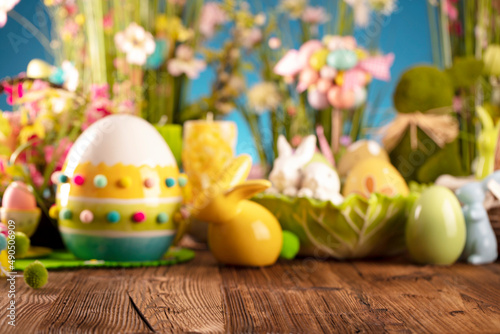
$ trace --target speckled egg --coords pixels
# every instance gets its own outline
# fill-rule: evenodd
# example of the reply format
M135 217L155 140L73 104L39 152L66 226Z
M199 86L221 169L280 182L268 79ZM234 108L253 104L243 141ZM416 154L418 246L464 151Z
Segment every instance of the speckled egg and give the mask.
M404 179L394 166L385 160L378 158L368 158L355 165L348 175L343 190L343 195L348 196L349 194L356 193L367 198L373 193L379 193L390 197L398 195L408 196L409 192L409 189Z
M144 261L161 259L173 240L175 233L173 218L181 203L181 186L186 184L180 175L175 159L165 141L153 126L141 118L128 115L112 115L98 121L84 131L72 147L62 170L62 176L58 185L56 207L50 211L59 218L59 230L68 249L78 258L117 261Z
M340 177L345 177L354 166L359 163L368 158L379 158L384 160L388 162L390 161L389 157L387 153L376 141L370 140L358 140L349 146L344 154L341 158L337 169Z

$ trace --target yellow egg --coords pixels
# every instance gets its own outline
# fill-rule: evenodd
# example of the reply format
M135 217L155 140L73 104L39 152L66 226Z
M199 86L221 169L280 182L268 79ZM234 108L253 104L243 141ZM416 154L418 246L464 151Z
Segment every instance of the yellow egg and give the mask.
M359 140L354 143L348 147L346 152L341 158L337 169L340 177L346 177L349 172L354 166L365 159L369 158L376 157L380 158L389 162L390 160L388 155L386 151L376 142L372 140Z
M409 189L405 181L399 172L386 160L379 158L371 158L365 159L361 163L356 164L348 176L343 191L343 195L346 196L353 193L359 194L367 198L373 193L380 193L391 197L399 194L405 196L409 195Z
M330 51L327 49L322 49L313 53L309 61L309 64L314 70L319 71L326 63L326 59Z
M339 86L342 86L344 82L344 73L343 71L339 71L335 79L335 83Z

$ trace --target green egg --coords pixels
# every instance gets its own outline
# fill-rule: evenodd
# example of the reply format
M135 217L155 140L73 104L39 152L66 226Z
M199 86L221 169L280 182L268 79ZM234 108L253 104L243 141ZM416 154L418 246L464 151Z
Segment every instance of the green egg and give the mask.
M406 228L406 243L410 254L416 262L424 264L450 265L457 261L464 249L466 237L466 230L465 223L460 204L457 198L449 189L439 186L431 186L422 192L421 196L414 204L410 213Z

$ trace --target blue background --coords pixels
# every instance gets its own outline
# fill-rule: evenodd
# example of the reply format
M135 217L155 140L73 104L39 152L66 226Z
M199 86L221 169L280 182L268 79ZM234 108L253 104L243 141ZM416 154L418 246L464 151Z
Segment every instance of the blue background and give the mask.
M372 29L382 29L380 39L380 48L383 53L394 52L396 56L395 62L391 70L392 81L387 83L376 81L371 86L369 96L369 106L365 115L368 125L375 127L388 121L393 116L392 105L392 92L399 76L403 70L417 63L432 63L432 58L426 1L398 0L398 11L381 22L371 25ZM32 58L40 58L53 63L52 58L32 34L24 27L9 16L6 26L0 30L0 78L16 75L26 70L27 65ZM21 0L14 10L31 22L46 35L50 32L50 23L46 14L42 1L28 0ZM257 160L255 151L249 148L248 141L251 141L248 128L241 117L236 111L226 117L237 122L239 130L238 153L242 153L243 148ZM212 71L207 70L192 84L191 99L207 94L213 75ZM263 7L276 5L277 1L254 1L255 7L261 11ZM6 105L5 96L0 96L0 110L10 110L10 106ZM251 74L247 80L250 88L259 78ZM262 122L265 127L268 123L268 117L264 116ZM355 36L360 37L366 32L358 31ZM310 1L314 5L320 5L321 1ZM219 40L225 37L220 35Z

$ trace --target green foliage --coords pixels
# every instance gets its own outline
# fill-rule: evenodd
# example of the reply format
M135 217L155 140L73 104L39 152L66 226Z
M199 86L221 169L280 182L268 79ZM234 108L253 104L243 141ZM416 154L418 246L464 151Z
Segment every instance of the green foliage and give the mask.
M437 108L451 106L454 94L453 86L448 77L445 73L434 67L430 66L418 66L407 70L401 77L394 92L394 104L398 112L405 113L412 113L418 111L423 112Z
M24 272L24 279L27 284L34 289L38 289L42 287L47 283L48 279L48 271L42 263L38 261L34 261L34 262L27 266Z
M453 66L449 69L445 70L455 88L460 88L469 87L473 86L480 77L482 75L484 64L482 60L478 60L474 57L459 57L454 60Z
M260 194L252 199L263 205L277 216L283 229L293 232L300 240L301 250L313 254L322 253L338 259L371 257L396 254L404 249L404 231L407 214L407 199L401 196L389 197L375 193L368 199L356 194L349 195L342 204L337 206L328 201L322 201L306 198L293 198L281 195Z

